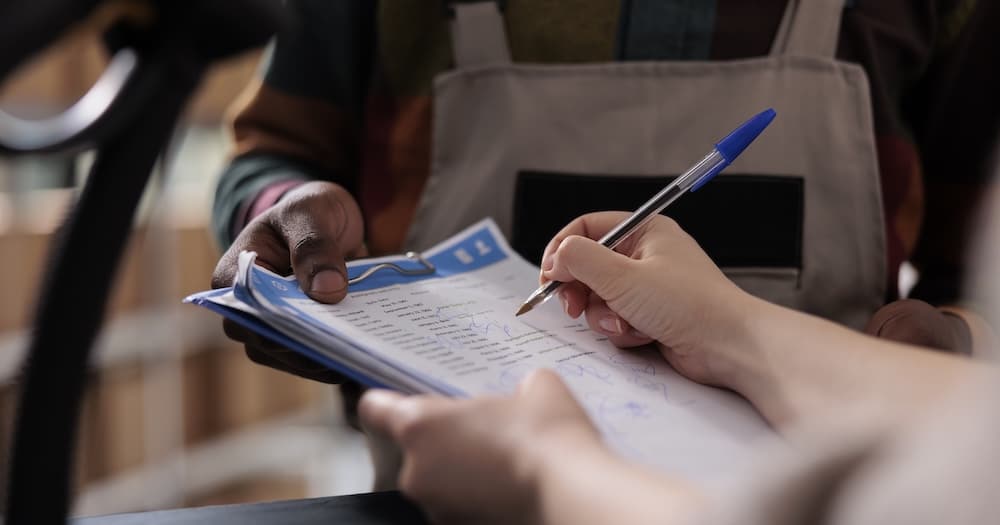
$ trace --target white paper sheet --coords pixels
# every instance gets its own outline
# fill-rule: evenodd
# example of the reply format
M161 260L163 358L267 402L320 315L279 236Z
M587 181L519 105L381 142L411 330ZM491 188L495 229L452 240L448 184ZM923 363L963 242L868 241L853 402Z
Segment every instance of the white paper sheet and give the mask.
M383 384L398 385L404 390L466 395L509 393L532 369L548 368L557 372L567 383L612 447L631 459L699 479L715 479L745 464L760 441L774 439L775 435L747 401L729 392L696 384L676 374L654 349L620 350L580 321L567 318L554 300L517 319L513 312L537 285L538 269L512 252L492 222L483 221L424 254L438 266L436 275L412 280L387 272L353 292L339 305L323 305L305 297L292 279L274 275L252 264L252 257L244 255L242 280L260 317L300 342L347 362ZM352 271L370 265L371 260L351 264Z

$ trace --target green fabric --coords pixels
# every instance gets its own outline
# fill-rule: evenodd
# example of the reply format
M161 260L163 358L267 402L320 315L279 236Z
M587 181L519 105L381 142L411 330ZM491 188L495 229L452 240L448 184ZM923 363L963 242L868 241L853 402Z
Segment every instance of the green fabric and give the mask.
M620 45L619 57L628 60L707 60L710 54L715 22L715 0L625 0L627 15L622 18L622 31L619 39Z
M300 180L305 181L314 180L317 176L308 174L306 170L297 168L285 158L263 155L253 155L236 159L225 169L220 178L213 203L212 230L219 247L224 250L233 242L232 227L234 216L240 209L263 189L275 183L288 180Z

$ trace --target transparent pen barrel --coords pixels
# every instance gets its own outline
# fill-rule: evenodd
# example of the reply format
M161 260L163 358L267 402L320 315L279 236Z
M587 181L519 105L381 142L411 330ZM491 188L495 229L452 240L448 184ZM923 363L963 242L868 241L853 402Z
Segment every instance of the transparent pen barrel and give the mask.
M684 193L694 187L702 179L713 175L726 165L727 160L714 148L711 153L707 155L699 162L672 182L639 208L626 220L607 233L599 242L603 245L613 249L624 239L659 213Z

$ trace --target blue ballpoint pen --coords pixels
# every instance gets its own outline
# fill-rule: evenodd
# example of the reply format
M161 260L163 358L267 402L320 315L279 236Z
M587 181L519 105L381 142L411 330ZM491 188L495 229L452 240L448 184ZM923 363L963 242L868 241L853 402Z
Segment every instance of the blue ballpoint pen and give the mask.
M696 191L734 161L759 135L777 115L773 109L768 109L747 121L715 145L714 149L699 162L676 179L639 208L629 217L606 234L598 242L612 250L620 243L687 191ZM551 281L535 290L516 312L516 316L524 314L547 300L562 283L558 281Z

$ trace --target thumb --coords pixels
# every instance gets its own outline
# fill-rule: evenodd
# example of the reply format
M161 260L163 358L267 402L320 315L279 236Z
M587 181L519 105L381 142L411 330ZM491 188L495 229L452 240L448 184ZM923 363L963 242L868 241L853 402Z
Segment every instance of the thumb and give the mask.
M518 395L529 397L536 396L540 398L567 397L572 397L571 393L558 374L551 370L543 368L534 370L527 375L519 384L517 388Z
M308 194L300 200L288 202L274 218L272 225L280 232L288 248L291 266L302 290L314 300L327 303L340 302L347 294L347 277L345 254L361 244L361 221L360 212L352 199L344 198L333 192L322 192L317 194Z
M347 294L347 273L345 260L338 243L328 235L310 233L303 236L293 236L288 239L292 268L302 290L314 300L326 303L335 303L341 301Z
M564 282L579 281L606 301L621 296L627 289L627 276L632 274L630 267L633 261L628 257L609 249L595 241L581 236L570 236L563 240L552 259L552 268L542 274L545 278Z
M364 429L370 433L377 433L391 437L393 426L400 417L401 403L406 397L396 392L378 389L372 389L363 394L359 402L358 411L360 421Z
M403 455L392 434L393 423L398 417L398 408L404 397L398 393L382 390L370 390L361 397L358 408L360 422L368 439L368 446L375 474L374 487L378 490L397 490L397 482L403 461Z

